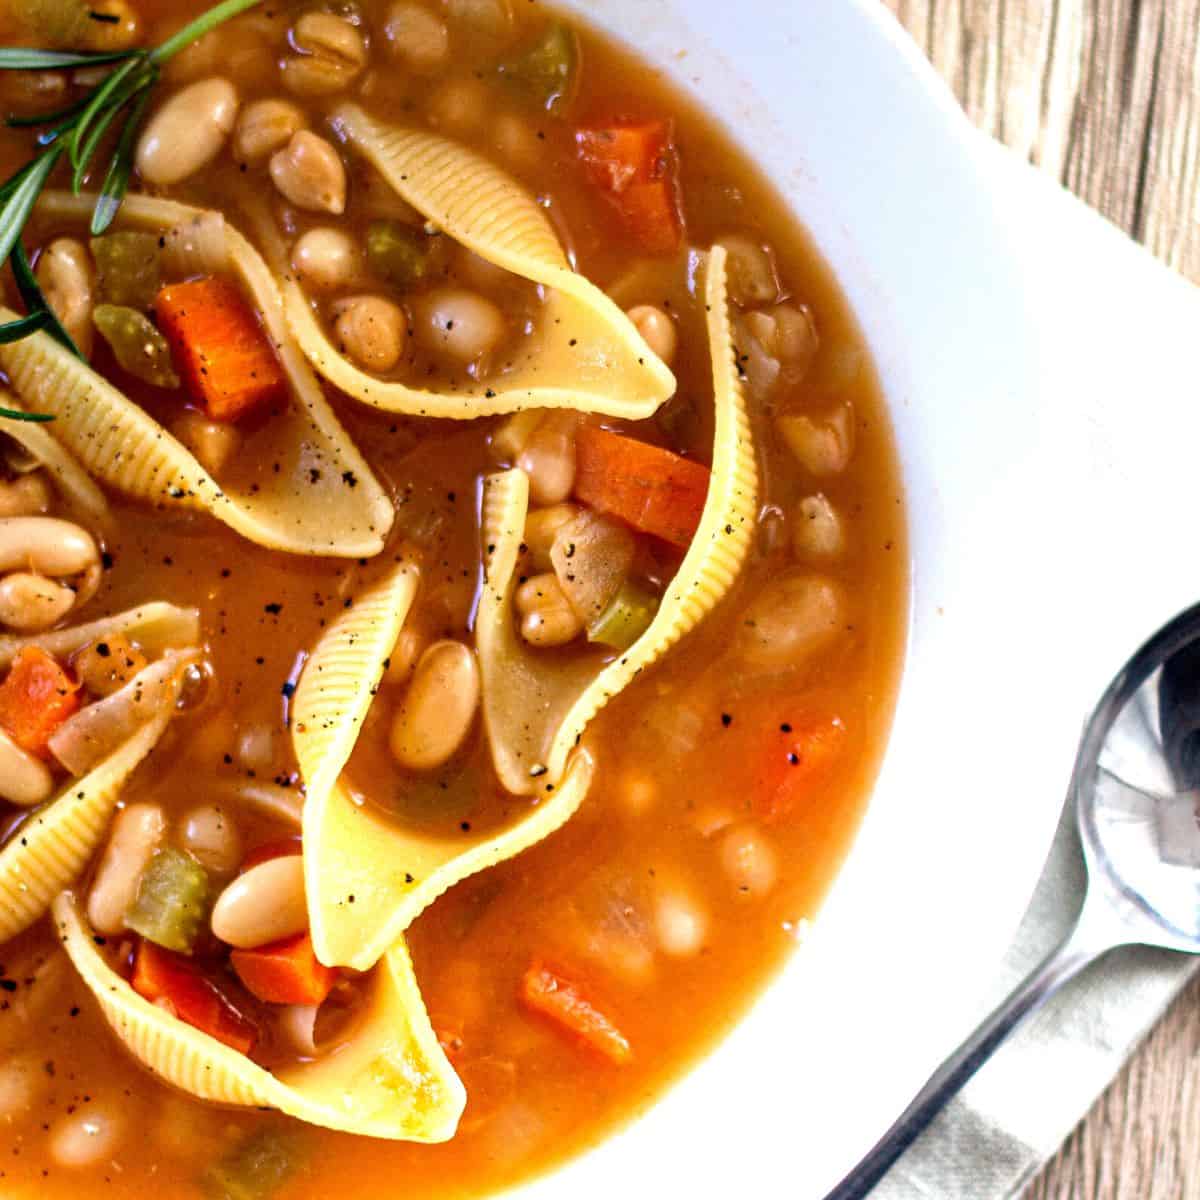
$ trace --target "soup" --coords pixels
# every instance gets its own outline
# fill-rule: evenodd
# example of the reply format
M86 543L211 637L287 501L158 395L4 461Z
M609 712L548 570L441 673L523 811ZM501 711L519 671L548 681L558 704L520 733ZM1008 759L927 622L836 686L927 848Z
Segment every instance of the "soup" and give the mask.
M866 348L833 278L794 220L722 131L622 47L540 6L481 0L257 5L181 47L155 71L129 49L162 45L195 15L164 0L19 0L0 15L0 42L119 56L0 75L6 108L41 122L0 133L0 175L50 154L7 285L2 371L0 515L0 1178L6 1195L350 1196L487 1194L554 1166L642 1111L738 1018L804 932L852 836L886 739L902 657L907 583L903 501L887 416ZM90 96L123 73L129 96L108 127L62 151Z

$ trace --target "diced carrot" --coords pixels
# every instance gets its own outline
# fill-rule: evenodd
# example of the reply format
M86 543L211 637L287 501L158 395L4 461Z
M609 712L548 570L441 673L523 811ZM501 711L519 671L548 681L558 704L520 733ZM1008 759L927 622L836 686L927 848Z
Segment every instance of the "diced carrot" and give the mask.
M627 232L645 251L655 254L670 254L679 248L685 234L680 199L678 156L673 137L673 122L666 120L619 121L577 129L576 146L588 180L605 195Z
M77 711L81 704L80 685L54 658L39 647L31 646L22 649L15 658L8 675L0 686L0 725L17 744L30 753L45 759L49 755L48 742L58 727Z
M248 850L240 867L240 872L244 872L264 862L277 858L300 855L303 849L302 838L297 834L265 842Z
M573 493L579 500L601 512L616 516L642 532L653 534L685 549L695 534L707 497L710 473L707 467L647 443L589 425L579 429L576 440L576 476Z
M776 720L764 729L758 775L752 786L751 807L756 816L769 823L781 820L796 810L800 802L822 779L841 754L846 734L846 728L839 719L805 719L800 723Z
M327 998L337 979L337 971L320 963L314 952L310 934L306 931L258 948L233 950L230 957L233 968L249 992L263 1002L275 1004L319 1005Z
M575 984L541 961L534 961L523 976L520 997L525 1006L534 1012L545 1016L580 1042L616 1065L624 1065L631 1061L633 1052L630 1043L613 1022L583 994Z
M286 380L271 343L237 286L230 280L208 277L199 280L166 286L158 293L154 307L158 325L171 347L173 362L190 395L214 421L232 422L257 415L286 400Z
M258 1032L254 1023L236 1009L213 982L206 979L183 957L165 950L143 939L137 949L131 985L139 995L171 1012L181 1020L243 1054L249 1054L258 1040Z

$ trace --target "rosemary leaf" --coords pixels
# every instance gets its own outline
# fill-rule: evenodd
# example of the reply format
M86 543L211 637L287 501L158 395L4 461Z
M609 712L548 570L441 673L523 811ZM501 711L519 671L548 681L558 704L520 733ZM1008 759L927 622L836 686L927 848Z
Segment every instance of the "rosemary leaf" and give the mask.
M136 72L120 87L113 93L108 106L94 121L80 150L79 157L72 179L72 189L75 194L79 193L89 164L106 133L128 103L140 94L146 94L157 79L157 68L151 64L145 72Z
M19 183L7 198L0 210L0 262L9 257L17 243L38 196L61 153L61 146L54 146L45 152L25 168Z
M116 216L129 184L134 159L136 139L151 95L148 88L140 94L122 130L110 165L93 210L90 231L93 236L100 236L107 230Z
M21 410L15 410L0 406L0 418L37 423L45 423L53 421L55 418L52 414L29 412Z
M44 311L47 315L45 331L83 361L87 361L46 301L34 274L23 245L18 240L12 252L10 263L17 288L29 312Z
M122 61L140 52L127 50L118 52L100 53L57 51L17 47L0 48L0 70L41 70L93 66Z
M49 322L49 309L39 309L24 317L5 323L0 323L0 344L8 344L19 340L46 327Z
M92 123L102 112L121 87L138 68L145 57L144 51L130 58L114 69L92 95L81 115L76 119L69 143L71 164L77 171L80 166L80 153Z

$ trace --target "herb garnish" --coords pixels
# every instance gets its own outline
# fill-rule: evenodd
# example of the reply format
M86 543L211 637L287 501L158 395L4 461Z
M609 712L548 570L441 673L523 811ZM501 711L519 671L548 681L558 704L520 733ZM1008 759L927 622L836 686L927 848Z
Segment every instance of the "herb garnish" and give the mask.
M9 115L5 123L16 128L44 127L35 140L40 152L0 185L0 262L8 260L29 315L0 325L0 344L13 342L42 329L78 356L83 357L50 308L33 273L20 237L54 167L65 157L72 169L71 188L77 194L109 130L120 128L93 211L90 229L93 236L101 235L111 226L128 188L139 131L152 90L165 63L204 34L261 2L257 0L223 0L155 48L96 53L0 47L0 70L54 70L113 65L107 76L79 101L57 111L29 116ZM47 422L52 416L0 408L0 417Z

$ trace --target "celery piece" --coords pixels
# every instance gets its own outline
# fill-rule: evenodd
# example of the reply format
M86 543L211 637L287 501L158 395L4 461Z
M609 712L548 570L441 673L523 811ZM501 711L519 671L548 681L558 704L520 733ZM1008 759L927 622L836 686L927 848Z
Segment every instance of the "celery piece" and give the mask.
M125 919L127 927L155 944L180 953L190 953L207 914L210 882L203 867L188 855L169 846L156 851L141 878L136 898Z
M109 344L120 366L134 376L157 387L178 389L180 381L174 370L169 346L165 338L144 314L132 307L102 303L96 307L93 314L93 324Z
M518 89L534 102L552 113L557 113L569 100L573 91L578 59L577 41L573 32L559 22L548 25L538 39L518 57L501 67L502 74Z
M602 614L588 626L588 641L609 646L619 650L628 649L650 625L659 605L659 598L638 584L626 580Z
M97 290L101 302L147 311L151 308L161 285L158 237L148 233L124 231L93 238L90 245L97 268Z
M301 1164L304 1156L301 1135L292 1129L265 1128L251 1134L203 1172L200 1182L202 1191L211 1200L266 1200L283 1185Z
M430 272L432 264L432 239L422 231L393 220L380 220L370 223L365 244L369 269L378 277L398 288L407 288L423 280Z

